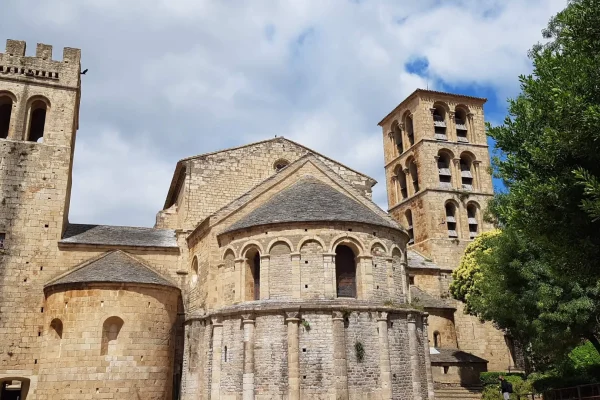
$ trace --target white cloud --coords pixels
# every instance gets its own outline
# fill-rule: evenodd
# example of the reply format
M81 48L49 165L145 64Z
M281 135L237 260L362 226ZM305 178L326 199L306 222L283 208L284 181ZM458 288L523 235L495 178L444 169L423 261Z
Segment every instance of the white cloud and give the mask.
M385 183L383 177L382 134L376 123L417 87L448 85L485 87L502 99L518 91L518 75L530 71L527 49L541 38L540 31L552 15L565 6L566 0L452 0L308 1L304 0L235 2L196 0L55 0L50 7L33 0L5 0L0 18L0 36L28 40L30 49L36 41L82 48L84 68L91 69L84 78L80 129L75 157L75 176L71 214L71 221L151 225L164 199L176 159L280 135L290 137L379 180L373 197L385 208ZM423 58L429 61L425 76L406 71L406 62Z

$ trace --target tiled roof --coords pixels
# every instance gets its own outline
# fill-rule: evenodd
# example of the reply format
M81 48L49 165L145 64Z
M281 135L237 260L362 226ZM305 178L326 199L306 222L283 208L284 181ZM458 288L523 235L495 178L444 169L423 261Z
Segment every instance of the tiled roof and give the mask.
M456 308L449 304L443 299L435 297L427 293L421 289L415 286L410 287L412 302L413 304L421 306L425 308L450 309L454 309Z
M278 223L301 222L316 222L327 221L363 223L383 226L396 229L401 229L398 225L391 221L386 220L364 205L326 184L311 176L306 176L274 196L268 201L229 227L226 232L257 226Z
M430 359L432 363L487 363L488 361L482 358L476 356L470 353L465 352L458 349L436 348L435 351L430 351ZM436 350L438 354L436 354Z
M408 250L407 254L408 268L435 269L441 269L438 265L427 259L419 253L413 250Z
M137 227L99 225L77 224L69 224L63 237L60 243L71 244L105 245L116 246L155 247L178 248L174 230Z
M48 283L46 287L65 284L88 283L133 283L150 284L175 287L175 285L147 266L132 256L122 251L118 250L103 255L91 261L87 261L73 270Z

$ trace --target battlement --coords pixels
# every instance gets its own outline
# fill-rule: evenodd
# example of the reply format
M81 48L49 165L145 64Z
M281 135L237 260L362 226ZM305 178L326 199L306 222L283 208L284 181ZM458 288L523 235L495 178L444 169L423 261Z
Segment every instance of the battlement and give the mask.
M0 53L0 78L3 77L36 82L40 82L70 86L78 86L80 66L81 53L80 49L72 48L67 47L63 49L63 57L62 61L52 59L52 45L38 43L36 49L36 53L35 57L26 56L26 42L8 39L6 43L6 48L5 53Z

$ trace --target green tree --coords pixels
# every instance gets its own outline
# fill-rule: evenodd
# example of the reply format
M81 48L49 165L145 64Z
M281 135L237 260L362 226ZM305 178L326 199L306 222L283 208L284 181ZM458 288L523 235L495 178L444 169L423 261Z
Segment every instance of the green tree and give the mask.
M466 301L470 312L495 323L517 337L528 341L538 355L564 355L585 338L600 352L600 229L600 41L600 0L575 0L553 18L543 32L546 42L534 46L530 52L534 69L531 75L520 77L521 93L516 99L509 100L509 114L502 125L488 128L488 135L495 140L499 154L493 159L495 175L502 179L508 191L496 195L490 206L490 212L503 232L491 238L481 238L488 250L473 253L478 270L472 273L456 272L453 292L456 297ZM463 279L462 273L473 282Z

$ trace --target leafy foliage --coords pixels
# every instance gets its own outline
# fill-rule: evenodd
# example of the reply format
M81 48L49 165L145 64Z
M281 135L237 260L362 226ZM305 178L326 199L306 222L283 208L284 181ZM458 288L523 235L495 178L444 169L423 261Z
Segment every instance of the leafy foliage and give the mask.
M460 268L454 273L453 296L466 302L469 312L494 323L528 346L528 353L539 367L556 364L586 338L599 351L600 307L600 67L600 0L574 0L551 20L543 33L548 42L534 46L530 53L534 68L532 75L520 76L521 94L515 99L509 100L509 115L500 126L488 127L488 135L495 140L499 152L493 159L495 175L503 180L509 191L496 195L490 206L490 213L503 231L479 238L469 248Z

